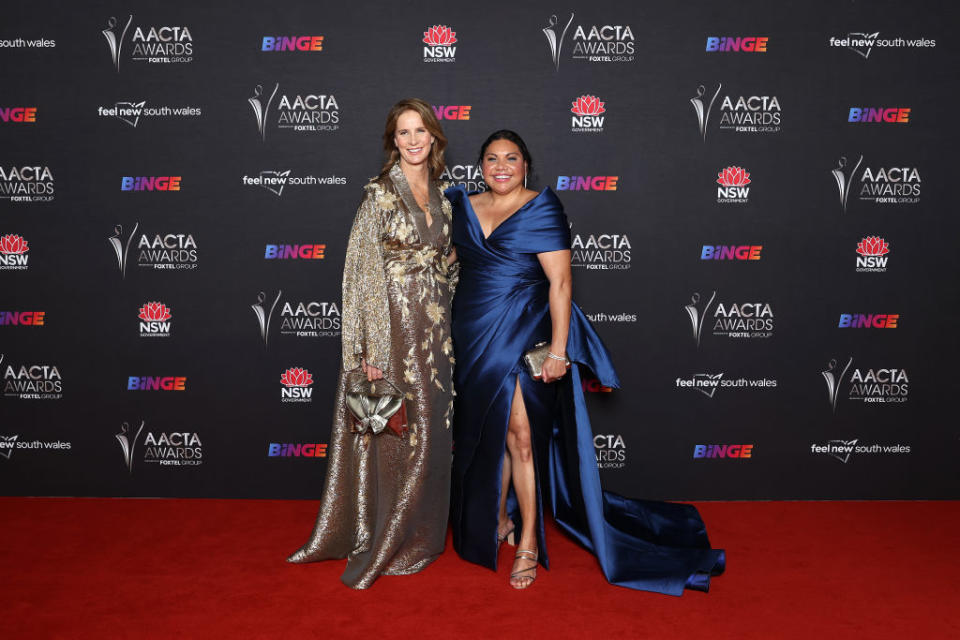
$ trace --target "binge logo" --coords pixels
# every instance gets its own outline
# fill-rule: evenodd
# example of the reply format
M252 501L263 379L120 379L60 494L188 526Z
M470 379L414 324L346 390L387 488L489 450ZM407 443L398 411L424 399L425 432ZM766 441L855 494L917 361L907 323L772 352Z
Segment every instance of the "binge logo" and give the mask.
M318 52L323 50L323 44L324 36L264 36L262 39L261 51L272 52L285 52L290 51L313 52Z
M592 378L582 378L582 391L590 393L611 393L614 388L603 385L598 379Z
M861 239L857 245L856 252L858 256L856 259L856 272L866 272L881 273L887 270L888 255L890 251L889 243L883 238L878 236L869 236Z
M27 165L19 167L11 166L6 167L0 166L0 200L6 200L10 202L49 202L54 200L54 177L48 166L42 165Z
M308 370L300 367L290 367L281 376L280 380L283 387L281 390L281 402L286 403L296 402L297 403L307 403L312 402L312 390L313 379Z
M153 176L131 177L125 176L121 178L121 191L181 191L182 176Z
M487 186L483 179L480 169L475 165L449 165L445 167L441 176L441 180L448 181L456 185L462 186L469 191L487 191Z
M319 458L325 458L327 451L327 444L323 443L268 443L268 457L296 457Z
M626 270L630 268L632 247L627 234L613 234L605 233L588 235L574 234L571 245L573 267L582 267L592 270Z
M300 259L321 260L325 258L325 244L304 244L300 245L296 244L291 245L279 244L280 245L266 244L264 259Z
M750 172L743 168L738 166L728 166L717 174L716 184L720 185L717 189L717 203L748 203L749 189L747 185L751 184Z
M776 96L757 95L733 97L727 94L722 100L720 107L721 114L718 128L739 133L778 133L781 129L781 106Z
M900 318L900 314L840 314L838 328L863 328L894 329L899 327L898 323Z
M423 34L422 43L426 45L423 49L423 61L429 63L450 63L455 62L456 47L450 46L457 43L456 32L445 25L434 25L426 30Z
M571 113L575 114L571 119L571 131L577 133L602 133L604 121L602 114L606 112L605 103L595 96L586 94L581 96L572 102Z
M144 303L139 310L138 317L141 321L139 324L140 337L169 337L171 330L171 322L172 314L170 308L161 302L155 301Z
M0 107L0 122L7 123L36 123L37 113L37 107Z
M848 122L853 123L908 123L910 120L911 108L899 107L878 107L874 108L866 107L861 108L855 107L850 107L848 117Z
M438 120L470 120L471 105L432 105L432 109Z
M555 188L559 191L617 191L619 176L558 176Z
M40 364L16 366L8 363L3 369L3 396L28 400L57 400L62 398L63 386L62 377L57 366ZM0 363L3 363L3 354L0 354Z
M186 391L187 376L128 376L127 391Z
M0 326L14 326L18 325L27 326L44 326L45 322L45 311L0 311Z
M728 260L751 261L759 261L761 258L762 245L702 245L701 260Z
M747 37L736 37L706 37L706 52L743 52L766 53L767 49L769 37L761 37L757 36Z
M132 48L127 55L123 53L127 35L130 31L133 16L129 15L125 22L114 17L110 17L107 22L107 28L101 31L107 43L113 65L120 71L121 62L127 58L131 61L153 64L188 63L194 60L194 42L188 26L134 26L130 40Z
M625 467L627 462L627 455L625 442L621 434L596 434L594 438L595 455L597 463L599 469L619 469Z
M29 259L28 253L29 249L28 243L22 236L14 234L6 234L0 237L0 270L27 270Z
M755 444L709 444L705 445L699 444L694 446L693 459L700 459L725 458L745 459L752 458Z

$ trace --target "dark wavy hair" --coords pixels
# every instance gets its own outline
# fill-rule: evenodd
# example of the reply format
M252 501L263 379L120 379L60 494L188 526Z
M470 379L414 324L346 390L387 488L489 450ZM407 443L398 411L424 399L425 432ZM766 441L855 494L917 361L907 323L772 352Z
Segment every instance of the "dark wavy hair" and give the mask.
M387 116L383 138L383 146L387 158L379 176L384 178L389 172L391 168L399 159L400 155L394 140L398 119L405 111L413 111L419 114L426 128L433 136L435 140L430 151L428 161L431 177L435 180L439 178L445 167L445 151L447 144L447 139L431 106L423 100L418 98L406 98L393 105Z
M504 129L491 133L481 146L478 158L478 165L482 166L484 155L489 145L498 140L507 140L517 145L527 165L527 175L532 174L533 164L532 158L523 139L515 131Z

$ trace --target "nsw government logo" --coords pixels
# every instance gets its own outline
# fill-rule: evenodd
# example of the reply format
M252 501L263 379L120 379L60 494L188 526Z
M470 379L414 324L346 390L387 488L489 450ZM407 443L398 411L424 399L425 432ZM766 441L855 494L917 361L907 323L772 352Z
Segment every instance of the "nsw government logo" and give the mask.
M598 469L620 469L625 467L627 463L626 445L622 435L618 434L596 434L594 438L595 455L597 463Z
M717 202L724 204L736 203L737 204L747 203L750 189L748 185L751 184L750 172L743 168L738 166L729 166L718 172L716 182L719 186L717 189Z
M890 245L884 238L877 236L869 236L861 239L857 245L856 250L857 255L856 262L856 272L864 272L881 273L887 270L888 255L890 251Z
M282 385L281 392L281 402L286 403L307 403L312 402L312 391L313 379L308 370L300 367L290 367L281 376L280 381Z
M129 15L126 19L111 17L107 20L107 27L101 31L107 45L114 67L120 72L122 62L158 64L185 63L194 62L194 44L192 35L188 27L175 25L147 26L135 25L131 30L133 16Z
M130 234L124 234L122 225L115 225L114 234L106 239L114 251L121 277L125 277L126 269L132 247L135 253L137 266L158 270L195 270L198 266L198 245L193 235L189 233L139 233L139 222L136 222Z
M574 115L571 119L571 131L575 133L602 133L604 123L605 103L595 96L584 94L573 101L571 111Z
M4 364L4 355L0 353L0 368L3 372L3 396L7 398L14 398L24 400L58 400L62 398L63 386L62 377L57 366L44 364L26 364L17 366L8 362Z
M199 433L186 431L176 432L162 432L147 431L144 436L145 421L141 421L134 429L128 422L121 423L121 432L113 434L120 447L125 465L131 475L135 461L166 467L190 467L202 464L204 451ZM144 435L142 443L139 439Z
M331 94L307 93L289 94L283 93L277 98L280 83L276 83L268 95L263 85L256 85L253 95L247 100L253 112L261 139L265 140L268 129L273 128L301 133L319 133L339 130L341 112L335 96Z
M170 337L172 313L169 307L158 301L144 303L139 310L138 315L139 321L139 333L140 337Z
M593 270L628 270L631 266L631 244L627 234L607 233L583 235L578 233L573 235L571 246L572 254L571 266Z
M457 43L456 32L446 25L434 25L423 32L422 41L424 45L423 50L423 63L452 63L456 61L456 47L452 46Z
M705 304L699 292L692 293L690 303L684 307L691 325L694 341L699 347L705 323L711 323L713 335L735 339L760 339L773 337L774 327L774 314L770 303L759 301L746 301L726 303L716 301L716 291L713 291Z
M12 165L4 166L0 163L0 201L5 200L12 203L22 203L49 202L54 200L54 177L49 167L42 164L17 166Z
M848 400L866 403L899 404L907 401L909 392L909 378L906 369L897 367L861 368L853 367L853 358L849 357L845 364L841 365L836 359L831 359L821 374L826 384L829 402L833 411L836 411L838 399L844 395Z
M22 236L15 234L5 234L0 237L0 271L7 270L27 270L29 261L29 246L27 241Z
M262 290L257 296L257 302L250 306L256 317L262 339L266 348L268 344L274 317L279 310L280 335L301 338L338 337L341 332L341 314L338 305L334 302L284 300L280 305L282 291L278 291L272 302Z

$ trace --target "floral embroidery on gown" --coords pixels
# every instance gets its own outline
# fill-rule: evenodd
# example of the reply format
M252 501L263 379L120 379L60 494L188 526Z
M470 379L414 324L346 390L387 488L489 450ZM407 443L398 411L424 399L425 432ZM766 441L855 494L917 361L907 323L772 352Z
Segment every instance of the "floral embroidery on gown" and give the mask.
M433 221L429 225L397 163L386 177L369 181L351 231L344 268L342 320L343 360L336 394L326 480L314 531L306 544L287 559L292 564L339 558L349 559L341 580L351 588L368 588L379 575L413 574L430 564L444 549L448 516L453 398L452 371L454 362L450 326L450 307L458 270L445 262L451 251L451 204L442 196L443 185L431 181L429 209ZM348 376L359 368L361 357L384 372L385 377L404 393L409 431L401 438L387 430L377 435L356 433L345 400Z

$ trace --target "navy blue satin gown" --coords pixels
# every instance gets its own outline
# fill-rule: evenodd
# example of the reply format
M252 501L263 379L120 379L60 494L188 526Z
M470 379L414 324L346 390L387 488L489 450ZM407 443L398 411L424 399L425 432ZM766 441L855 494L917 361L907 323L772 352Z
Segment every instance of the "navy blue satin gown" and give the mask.
M522 354L539 341L550 340L549 283L536 254L570 248L569 226L559 199L548 187L485 237L463 187L455 187L445 191L453 206L453 238L461 268L452 312L455 367L454 457L452 478L451 515L454 547L462 558L495 570L497 565L497 529L501 475L511 401L518 378L531 426L537 482L539 562L550 568L543 526L543 507L545 502L559 526L596 556L609 583L679 596L685 588L708 591L710 578L724 570L725 552L711 549L704 524L693 505L633 500L602 490L581 383L583 369L591 371L605 386L620 386L606 348L579 307L572 304L567 354L574 365L559 383L547 384L533 380L522 365ZM512 519L520 526L519 513L512 488L507 502Z

